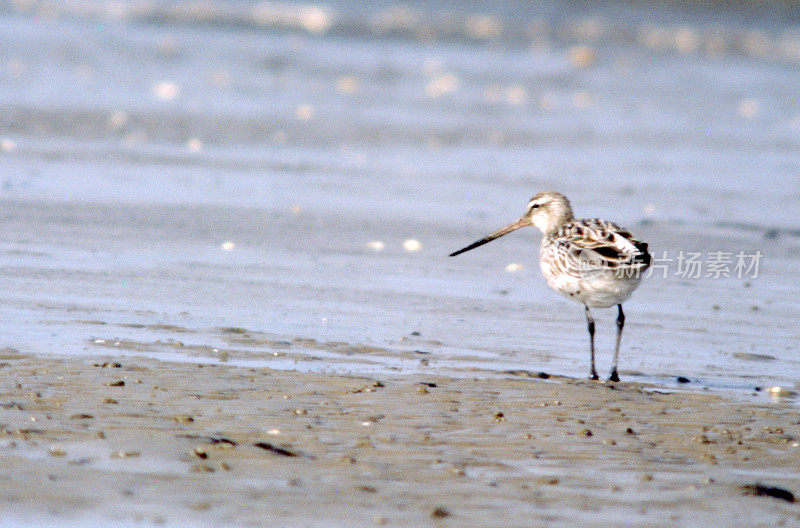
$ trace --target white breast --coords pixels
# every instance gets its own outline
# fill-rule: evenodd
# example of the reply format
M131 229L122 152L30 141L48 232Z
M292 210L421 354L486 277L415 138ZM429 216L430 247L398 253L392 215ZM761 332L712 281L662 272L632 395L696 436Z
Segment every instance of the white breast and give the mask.
M543 239L540 257L540 267L543 275L548 285L555 290L571 300L590 307L604 308L616 305L625 301L637 287L640 281L640 277L638 273L630 275L621 274L616 270L605 269L601 267L594 268L585 262L580 262L578 258L561 248L556 244L549 244Z

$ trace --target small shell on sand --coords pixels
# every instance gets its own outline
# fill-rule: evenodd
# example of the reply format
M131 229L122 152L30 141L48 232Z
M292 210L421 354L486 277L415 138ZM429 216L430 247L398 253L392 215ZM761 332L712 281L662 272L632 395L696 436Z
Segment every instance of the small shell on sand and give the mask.
M410 252L419 251L422 247L421 243L417 240L413 239L409 239L403 242L403 246L405 250Z

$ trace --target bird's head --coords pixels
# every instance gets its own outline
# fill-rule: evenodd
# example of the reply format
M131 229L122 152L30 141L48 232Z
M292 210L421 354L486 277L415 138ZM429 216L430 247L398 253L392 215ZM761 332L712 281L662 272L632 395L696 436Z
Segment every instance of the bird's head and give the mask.
M542 233L547 234L554 232L562 225L573 218L572 210L569 202L563 194L553 191L545 191L538 193L532 197L528 204L526 212L520 220L527 219L528 225L535 225Z

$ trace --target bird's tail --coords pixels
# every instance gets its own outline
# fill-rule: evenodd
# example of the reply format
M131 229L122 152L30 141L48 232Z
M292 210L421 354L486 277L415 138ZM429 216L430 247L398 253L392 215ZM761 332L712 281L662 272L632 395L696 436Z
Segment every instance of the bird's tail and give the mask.
M639 254L634 257L634 262L641 264L641 270L647 269L651 265L652 261L652 257L649 252L648 244L643 242L637 242L635 246Z

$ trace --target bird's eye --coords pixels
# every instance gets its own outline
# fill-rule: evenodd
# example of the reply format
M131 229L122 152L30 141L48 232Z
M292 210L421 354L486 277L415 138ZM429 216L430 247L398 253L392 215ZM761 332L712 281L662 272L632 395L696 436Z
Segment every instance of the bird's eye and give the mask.
M530 208L531 210L536 209L540 207L540 204L536 203L532 204L531 204Z

